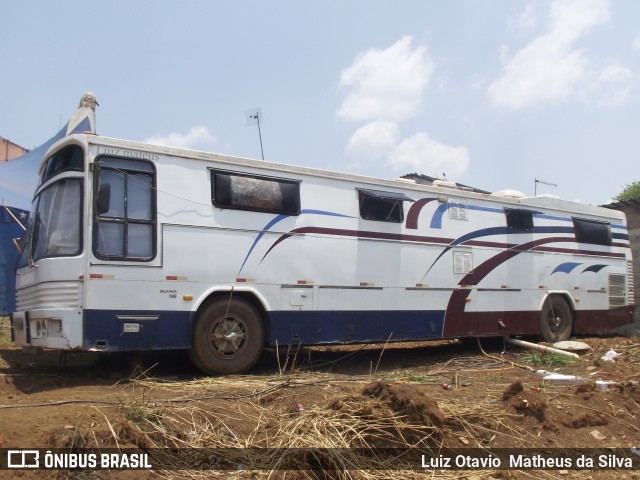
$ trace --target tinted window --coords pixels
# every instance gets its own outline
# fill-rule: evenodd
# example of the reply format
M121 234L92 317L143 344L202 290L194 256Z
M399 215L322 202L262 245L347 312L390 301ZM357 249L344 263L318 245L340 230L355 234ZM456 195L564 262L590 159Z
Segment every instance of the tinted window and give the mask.
M611 227L609 223L583 219L573 218L575 236L576 242L609 246L612 245L612 240Z
M248 175L217 171L212 171L212 202L216 207L293 215L300 215L300 185L298 181Z
M507 222L507 226L514 229L522 230L526 230L530 231L533 230L533 212L529 211L512 209L505 209L506 220Z
M41 177L41 183L43 183L55 175L64 171L84 171L84 153L82 147L75 145L70 145L57 152L48 158L43 169Z
M403 207L403 199L392 193L385 197L383 192L363 190L359 190L359 208L361 218L368 220L381 221L399 223L404 220Z

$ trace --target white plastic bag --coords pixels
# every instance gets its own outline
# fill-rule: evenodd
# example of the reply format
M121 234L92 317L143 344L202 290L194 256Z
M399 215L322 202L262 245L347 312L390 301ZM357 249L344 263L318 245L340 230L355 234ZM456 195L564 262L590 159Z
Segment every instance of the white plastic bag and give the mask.
M601 360L608 362L615 362L615 359L621 355L612 349L606 353L606 354L601 357Z

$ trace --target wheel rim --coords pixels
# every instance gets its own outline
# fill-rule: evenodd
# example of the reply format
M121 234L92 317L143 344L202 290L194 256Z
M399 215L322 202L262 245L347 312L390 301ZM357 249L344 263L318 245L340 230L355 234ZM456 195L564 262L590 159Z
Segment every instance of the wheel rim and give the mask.
M551 332L555 333L564 329L565 320L560 309L552 309L548 313L547 319L547 323Z
M219 316L212 325L209 332L209 347L214 354L222 358L233 358L242 354L247 344L247 327L245 321L240 317L235 316L231 314Z

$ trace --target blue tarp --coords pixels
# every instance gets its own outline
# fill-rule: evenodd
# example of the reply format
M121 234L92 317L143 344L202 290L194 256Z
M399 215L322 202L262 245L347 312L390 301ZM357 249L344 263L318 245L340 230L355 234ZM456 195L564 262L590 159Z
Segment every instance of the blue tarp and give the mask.
M41 145L22 156L0 164L0 310L3 315L13 312L15 308L15 263L19 254L13 243L13 239L21 237L25 231L20 225L26 226L26 222L39 177L38 172L43 158L46 152L54 143L68 135L75 133L95 132L95 118L94 114L97 103L93 94L88 91L83 97L78 108L69 121L59 132Z
M14 243L14 239L19 238L25 233L29 214L26 210L11 207L1 206L0 209L0 314L4 316L9 314L15 310L15 268L19 253Z
M39 177L38 171L44 155L50 146L67 135L68 125L65 125L57 134L41 145L22 156L6 162L0 163L0 204L27 210L30 208ZM75 133L89 131L91 127L89 118L85 118L70 133Z

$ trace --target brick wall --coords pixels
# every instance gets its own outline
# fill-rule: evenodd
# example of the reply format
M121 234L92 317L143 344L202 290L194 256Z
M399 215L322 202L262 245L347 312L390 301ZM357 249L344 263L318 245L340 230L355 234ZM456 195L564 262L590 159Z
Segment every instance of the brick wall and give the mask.
M28 150L4 138L0 137L0 162L4 162L15 158L25 154Z

